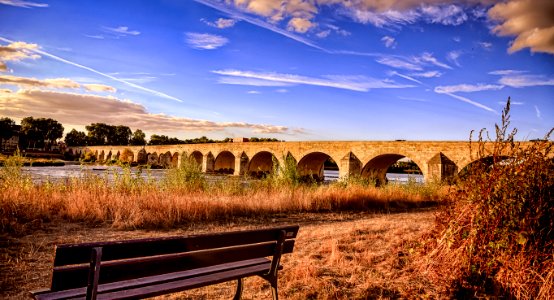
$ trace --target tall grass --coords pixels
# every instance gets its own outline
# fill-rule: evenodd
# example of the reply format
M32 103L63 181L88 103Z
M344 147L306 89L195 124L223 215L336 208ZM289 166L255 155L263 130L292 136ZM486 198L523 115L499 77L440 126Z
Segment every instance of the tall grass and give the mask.
M489 139L486 131L479 132L477 141L471 143L477 159L492 162L492 165L481 163L469 170L466 179L461 183L452 203L443 210L437 219L437 230L430 240L431 246L425 264L429 264L432 278L460 298L489 295L521 299L551 299L554 292L554 202L552 198L554 191L554 164L552 148L553 144L549 139L552 129L543 140L534 142L531 146L525 148L513 140L517 130L509 131L509 114L509 101L503 112L501 125L496 125L496 139Z
M28 231L45 222L58 221L100 223L117 228L170 228L193 222L230 220L237 217L264 217L272 214L352 210L365 211L399 211L436 204L439 199L447 196L441 188L434 187L432 193L424 192L418 188L400 188L392 186L385 188L377 188L360 184L302 185L292 166L285 172L270 176L263 180L245 182L241 179L231 178L213 183L207 182L196 163L183 158L181 167L169 170L161 181L141 176L140 172L149 172L149 170L136 170L123 166L123 172L109 177L90 174L79 178L35 184L23 174L15 156L5 168L1 169L0 186L0 232L16 234Z

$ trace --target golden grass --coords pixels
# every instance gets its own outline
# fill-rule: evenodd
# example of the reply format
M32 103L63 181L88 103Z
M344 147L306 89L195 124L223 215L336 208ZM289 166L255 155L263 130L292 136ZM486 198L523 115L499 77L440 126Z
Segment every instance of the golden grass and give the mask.
M283 270L279 275L279 294L282 299L369 299L412 298L437 298L436 288L419 275L410 265L413 247L417 247L421 236L432 228L434 215L433 211L423 210L418 212L387 214L359 213L307 213L255 218L238 218L224 222L190 224L182 228L165 231L149 231L143 230L123 231L104 226L94 227L85 224L69 223L50 224L34 234L18 238L7 238L0 246L0 299L24 299L26 291L49 286L55 244L107 240L115 240L237 230L284 224L299 223L300 229L294 252L283 256ZM232 299L235 283L231 282L171 295L163 299ZM259 278L250 277L245 280L244 299L271 299L271 294L268 284Z
M37 185L13 168L5 167L2 185L3 190L0 194L0 232L16 234L31 230L42 223L61 219L72 222L105 223L118 229L155 228L171 228L194 222L225 220L237 217L254 217L273 214L288 213L341 211L403 211L415 208L435 205L447 194L444 187L415 186L411 188L391 185L385 188L378 188L356 184L340 184L321 186L276 184L270 181L256 181L246 185L240 181L231 179L213 184L208 184L200 179L188 180L180 180L179 176L171 175L159 182L142 178L129 172L116 176L112 181L105 177L87 176L83 178L75 178L60 182L49 182Z

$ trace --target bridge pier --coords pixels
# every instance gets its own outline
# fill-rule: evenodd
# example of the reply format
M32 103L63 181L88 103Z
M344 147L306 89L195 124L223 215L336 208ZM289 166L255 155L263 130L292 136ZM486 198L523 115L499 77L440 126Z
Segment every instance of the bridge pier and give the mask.
M339 162L339 178L346 178L352 176L357 176L361 175L362 164L361 163L359 159L351 152L350 151L347 155L342 158Z
M458 170L457 165L445 155L441 152L431 158L428 162L428 179L438 181L443 181L451 179L457 174Z
M210 152L208 153L202 157L202 172L205 173L214 173L215 159L212 153Z

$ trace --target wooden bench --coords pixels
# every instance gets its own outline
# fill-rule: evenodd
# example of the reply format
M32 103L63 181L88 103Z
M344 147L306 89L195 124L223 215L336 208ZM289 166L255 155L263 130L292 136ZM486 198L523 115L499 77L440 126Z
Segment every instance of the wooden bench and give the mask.
M152 297L234 280L238 281L234 299L240 299L243 287L243 278L250 276L259 276L268 281L271 286L273 299L278 299L277 280L281 254L292 253L299 226L287 226L257 230L241 231L189 236L168 237L118 241L60 245L56 246L51 288L30 292L35 299L131 299Z

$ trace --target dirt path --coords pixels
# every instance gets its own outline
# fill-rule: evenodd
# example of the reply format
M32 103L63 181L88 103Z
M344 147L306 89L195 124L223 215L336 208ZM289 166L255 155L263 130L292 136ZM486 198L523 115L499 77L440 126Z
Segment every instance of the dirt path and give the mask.
M420 297L433 296L426 283L414 276L409 266L410 247L418 243L421 235L429 231L433 224L434 213L431 209L416 212L389 214L354 213L304 214L253 219L240 219L219 223L192 225L186 228L163 231L148 231L142 230L122 231L103 226L95 227L83 224L60 224L46 226L44 230L20 238L0 237L0 298L20 299L27 297L26 291L49 286L53 255L55 244L105 240L114 240L188 234L243 229L286 224L300 224L300 231L294 253L283 258L284 269L279 276L280 296L284 299L355 299L378 298L406 298L418 293ZM179 299L231 299L235 283L227 283L173 295L164 298ZM271 299L269 286L257 278L248 278L245 282L244 299Z

